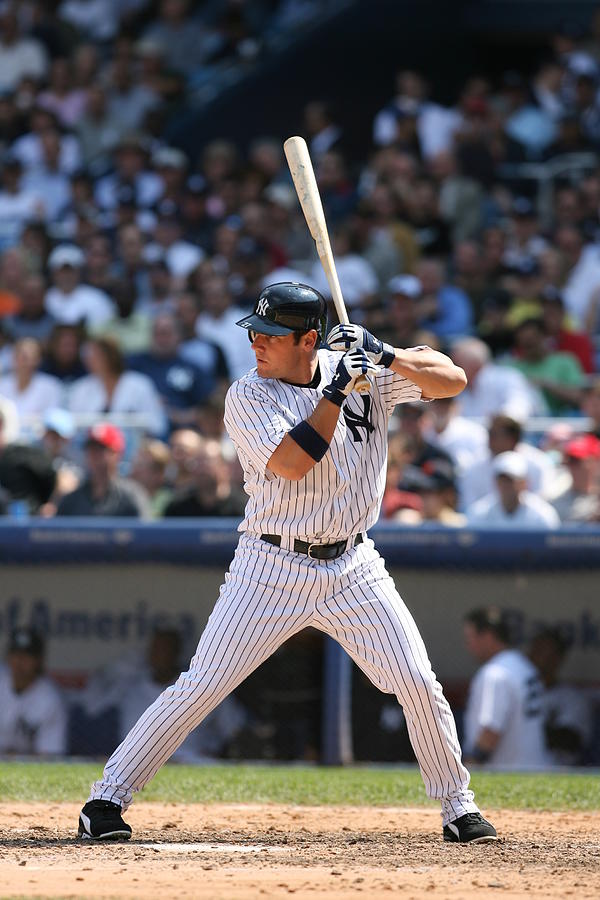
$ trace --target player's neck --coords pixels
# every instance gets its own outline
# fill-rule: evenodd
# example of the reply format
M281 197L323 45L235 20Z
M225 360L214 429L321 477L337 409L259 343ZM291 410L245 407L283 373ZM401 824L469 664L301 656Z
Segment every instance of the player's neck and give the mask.
M296 386L309 387L318 386L318 379L317 375L319 368L319 363L317 353L313 357L307 360L302 360L300 365L292 372L288 373L287 377L280 379L286 383ZM313 383L316 381L316 385Z

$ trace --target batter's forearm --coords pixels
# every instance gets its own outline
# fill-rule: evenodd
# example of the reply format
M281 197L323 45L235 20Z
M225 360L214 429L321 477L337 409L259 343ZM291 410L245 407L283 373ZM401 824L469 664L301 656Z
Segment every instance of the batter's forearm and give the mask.
M286 434L268 462L267 467L270 471L279 476L291 480L301 480L318 461L299 445L290 434ZM331 442L340 413L340 407L323 396L317 405L314 411L305 421L320 437L327 445Z
M437 351L426 348L418 351L394 348L395 357L389 368L397 374L403 376L421 388L423 398L431 399L456 396L466 387L467 379L463 369L455 365L449 357Z

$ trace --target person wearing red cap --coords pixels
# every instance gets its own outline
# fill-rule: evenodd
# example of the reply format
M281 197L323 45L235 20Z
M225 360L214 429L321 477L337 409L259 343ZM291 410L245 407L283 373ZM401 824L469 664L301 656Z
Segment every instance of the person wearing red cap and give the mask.
M581 524L588 522L598 522L600 518L600 439L592 434L581 434L569 441L563 449L564 460L571 477L571 486L554 499L553 503L563 523Z
M116 426L107 422L98 422L89 430L86 442L86 475L83 482L77 489L63 497L58 506L57 516L89 516L150 518L150 504L140 486L118 475L119 462L125 448L125 439L122 431Z

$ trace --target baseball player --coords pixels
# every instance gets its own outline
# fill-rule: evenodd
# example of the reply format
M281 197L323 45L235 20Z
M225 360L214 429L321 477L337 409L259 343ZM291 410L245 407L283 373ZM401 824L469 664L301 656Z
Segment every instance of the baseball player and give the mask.
M463 764L452 713L433 672L421 636L366 532L377 520L385 483L388 419L397 403L458 394L465 385L465 375L449 358L428 348L394 349L357 325L338 326L329 334L329 349L318 349L326 334L326 303L312 287L296 283L279 283L264 288L251 314L237 323L249 332L257 366L231 386L226 399L225 422L243 467L248 501L234 558L189 668L145 712L107 762L102 779L94 783L79 820L79 836L97 839L130 837L131 829L120 815L195 726L288 638L310 625L334 637L378 688L399 698L428 795L441 800L444 840L458 842L496 840L496 830L478 812ZM353 391L357 377L369 374L373 390L365 395Z
M544 688L537 669L524 653L510 645L509 619L497 606L471 610L464 619L464 633L467 649L482 664L471 682L464 718L465 737L464 741L467 758L491 768L515 769L544 768L553 762L545 746L544 723Z

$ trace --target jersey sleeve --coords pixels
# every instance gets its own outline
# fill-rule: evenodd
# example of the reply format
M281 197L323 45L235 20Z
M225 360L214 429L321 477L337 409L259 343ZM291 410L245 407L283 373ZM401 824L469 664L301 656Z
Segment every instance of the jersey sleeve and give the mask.
M511 709L514 705L514 699L510 681L503 670L498 667L491 667L484 675L481 691L480 702L476 722L478 732L485 728L490 729L500 734L505 731Z
M225 404L224 422L227 430L237 450L241 454L260 472L264 472L273 453L277 449L283 438L292 426L271 398L251 385L236 381L227 393Z

